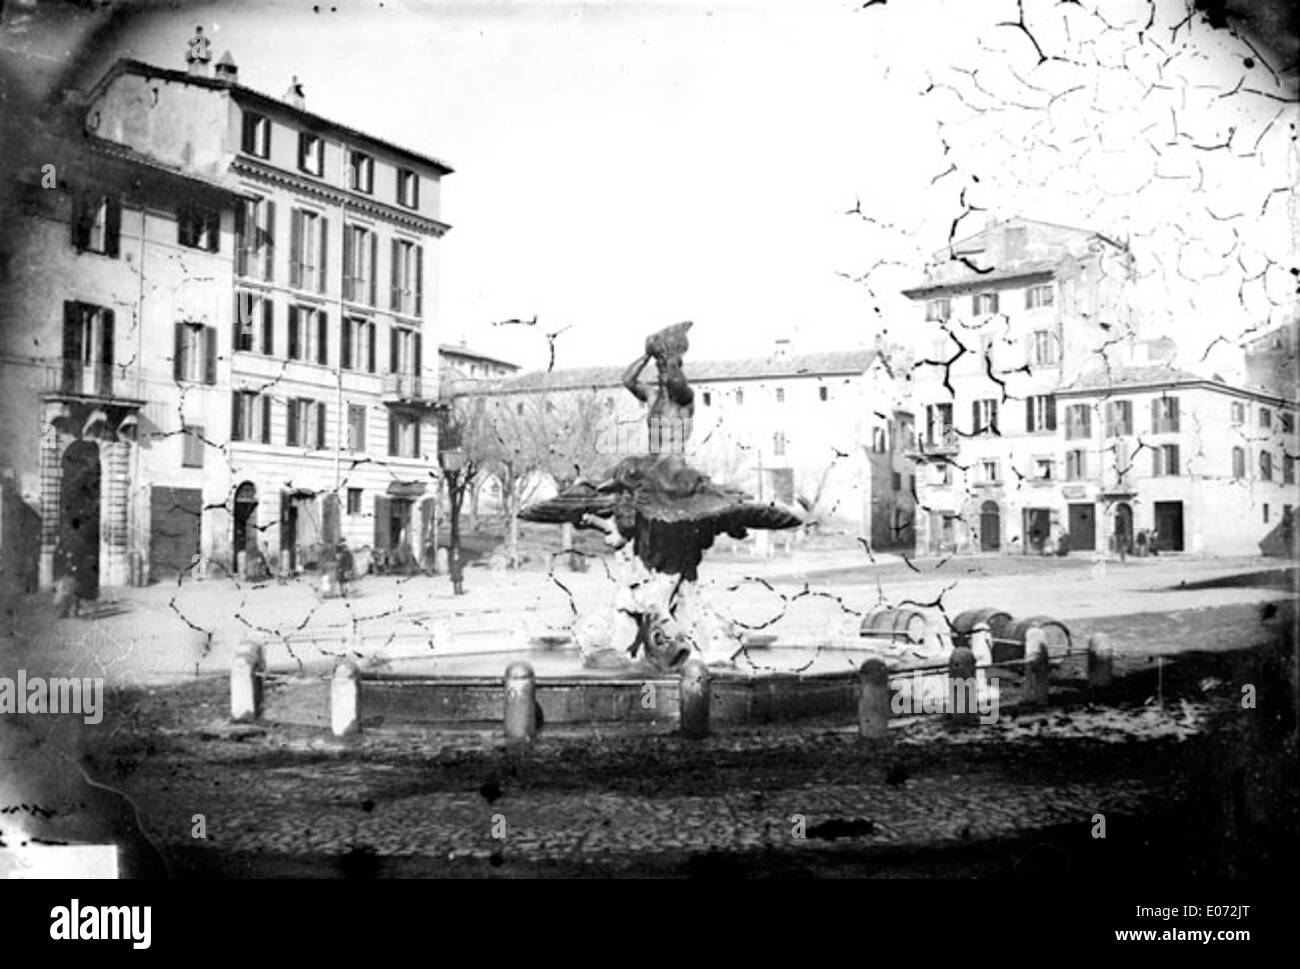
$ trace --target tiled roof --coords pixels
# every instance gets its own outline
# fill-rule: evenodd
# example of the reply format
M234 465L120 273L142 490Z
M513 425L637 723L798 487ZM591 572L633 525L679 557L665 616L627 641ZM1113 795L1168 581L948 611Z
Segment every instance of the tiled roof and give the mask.
M1096 369L1082 374L1074 381L1064 386L1062 390L1087 390L1158 384L1200 382L1210 379L1198 374L1166 365L1157 364L1140 366L1120 366Z
M958 260L942 264L929 277L922 280L917 286L902 291L910 299L920 295L936 295L945 291L974 291L994 283L1053 272L1062 261L1058 258L1050 260L1022 261L983 274L968 268ZM969 258L974 265L981 265L982 258L979 254Z
M874 349L725 360L686 360L684 366L686 377L693 383L727 380L807 376L813 377L864 373L876 357ZM487 390L503 393L548 389L552 390L620 386L625 367L588 367L532 372L496 382Z
M120 58L92 88L91 97L120 74L128 72L216 90L226 90L259 104L295 114L314 126L330 130L347 138L363 140L386 149L400 156L438 170L442 174L451 174L454 170L443 161L301 108L297 108L282 99L275 98L236 82L217 77L191 74L187 71L162 67L131 58Z
M1156 387L1166 385L1207 384L1227 390L1294 402L1294 394L1280 396L1262 387L1230 384L1218 375L1207 376L1171 366L1158 364L1139 366L1119 366L1088 371L1058 390L1057 394L1066 394L1140 387Z
M211 188L239 196L245 196L250 194L233 180L206 174L165 163L130 146L96 136L87 136L86 145L90 150L110 156L177 178L203 184Z
M492 363L511 368L515 370L520 369L518 365L500 358L477 352L463 346L439 343L438 348L439 353L445 356L461 358Z

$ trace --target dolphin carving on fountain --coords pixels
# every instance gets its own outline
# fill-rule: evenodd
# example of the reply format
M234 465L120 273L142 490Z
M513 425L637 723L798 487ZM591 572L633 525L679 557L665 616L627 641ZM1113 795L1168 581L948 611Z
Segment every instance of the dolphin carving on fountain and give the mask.
M651 394L639 377L649 362L656 363L657 379L648 413L649 454L626 456L599 481L580 480L551 499L532 504L519 513L523 520L597 529L605 533L607 545L620 550L630 543L635 564L611 607L580 616L573 632L588 665L623 666L638 658L660 670L676 669L696 651L708 662L729 662L741 640L733 625L701 601L696 584L703 555L720 533L743 539L750 529L785 529L804 523L799 511L774 502L757 502L740 489L717 485L708 476L688 466L683 455L693 419L694 395L682 369L690 321L670 326L647 337L645 353L624 373L624 385L644 404Z

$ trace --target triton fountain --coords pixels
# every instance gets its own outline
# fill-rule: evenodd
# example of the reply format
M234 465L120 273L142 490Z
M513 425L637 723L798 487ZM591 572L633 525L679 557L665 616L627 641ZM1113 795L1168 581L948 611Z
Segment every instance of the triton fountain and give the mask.
M742 540L750 529L789 529L803 524L800 513L774 502L755 502L742 491L718 485L686 463L684 455L694 416L694 393L682 370L690 321L664 328L646 339L644 354L632 363L624 375L624 385L641 403L647 403L648 453L625 457L599 481L581 480L554 497L521 510L522 520L599 529L613 549L633 552L620 556L624 577L612 604L577 617L573 633L587 667L618 668L638 663L658 672L675 670L693 656L711 664L728 663L742 644L738 629L703 600L698 587L698 569L704 553L721 533ZM649 389L639 378L652 360L657 370L655 385Z

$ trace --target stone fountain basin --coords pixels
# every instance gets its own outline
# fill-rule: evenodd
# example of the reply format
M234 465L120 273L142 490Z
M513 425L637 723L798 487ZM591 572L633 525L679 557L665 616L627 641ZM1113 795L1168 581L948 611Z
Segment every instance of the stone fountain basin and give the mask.
M399 657L385 663L362 665L362 727L405 724L487 726L501 723L504 706L503 673L509 664L523 660L533 668L544 723L632 724L675 729L679 710L678 676L637 667L619 670L585 668L577 650L551 647L454 654ZM865 660L874 656L887 659L894 667L903 667L879 642L854 640L840 643L748 645L731 666L712 666L711 719L718 724L758 724L834 715L857 716L857 672ZM322 660L290 671L271 669L265 682L264 715L268 721L328 728L331 663Z

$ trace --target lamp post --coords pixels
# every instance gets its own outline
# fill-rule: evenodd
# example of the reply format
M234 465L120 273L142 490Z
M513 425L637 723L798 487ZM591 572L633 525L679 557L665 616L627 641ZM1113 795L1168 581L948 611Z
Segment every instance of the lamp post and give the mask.
M464 451L458 446L439 451L439 462L447 483L450 511L449 568L455 595L463 595L463 571L461 567L460 552L459 514L465 486L462 476L466 463Z

